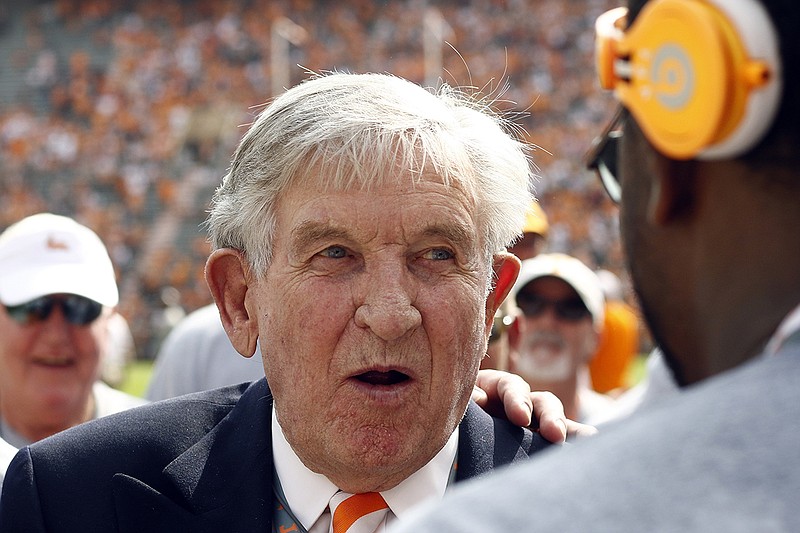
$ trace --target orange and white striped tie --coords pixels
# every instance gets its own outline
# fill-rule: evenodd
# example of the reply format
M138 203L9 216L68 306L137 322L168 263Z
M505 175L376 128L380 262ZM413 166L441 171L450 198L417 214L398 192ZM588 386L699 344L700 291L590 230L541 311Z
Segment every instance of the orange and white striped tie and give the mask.
M363 493L353 495L339 491L331 499L329 505L332 517L330 533L374 533L388 512L388 506L382 496L378 492Z

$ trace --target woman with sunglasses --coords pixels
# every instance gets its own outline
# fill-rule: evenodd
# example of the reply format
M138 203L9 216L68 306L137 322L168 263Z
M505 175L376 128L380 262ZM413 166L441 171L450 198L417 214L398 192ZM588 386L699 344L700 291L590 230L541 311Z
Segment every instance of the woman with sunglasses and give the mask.
M70 218L44 213L26 218L9 227L0 237L0 379L0 438L11 446L2 446L7 453L10 447L19 448L86 421L144 403L142 400L112 389L98 380L100 362L109 345L109 322L118 301L118 293L113 266L103 243L93 231ZM0 482L10 457L0 456Z

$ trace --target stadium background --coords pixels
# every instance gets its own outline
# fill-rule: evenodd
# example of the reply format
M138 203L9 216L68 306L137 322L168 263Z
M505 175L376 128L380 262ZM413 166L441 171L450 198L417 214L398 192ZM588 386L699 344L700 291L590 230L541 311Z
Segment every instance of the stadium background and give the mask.
M539 147L533 155L541 176L535 189L551 224L547 250L572 253L594 267L609 269L623 275L615 208L580 161L590 141L613 112L612 98L597 91L592 56L592 23L602 11L618 4L615 0L338 1L310 0L197 1L69 0L16 2L0 0L0 229L29 214L46 211L72 216L96 230L107 244L118 271L121 294L120 312L129 320L139 358L152 359L175 311L190 311L211 301L202 273L208 247L202 227L210 197L224 172L243 128L278 88L301 82L309 70L385 71L431 86L439 77L451 84L473 86L501 100L499 109L516 116L528 141Z

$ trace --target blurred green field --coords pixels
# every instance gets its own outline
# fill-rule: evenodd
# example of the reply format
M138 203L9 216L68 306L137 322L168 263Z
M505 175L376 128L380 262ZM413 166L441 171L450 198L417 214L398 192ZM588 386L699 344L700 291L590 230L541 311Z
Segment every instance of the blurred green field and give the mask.
M641 354L634 359L628 370L627 382L629 387L636 385L639 381L645 377L647 372L646 364L648 355L647 353Z
M135 396L144 397L151 375L154 362L145 360L138 360L131 363L126 370L125 377L119 387L123 391Z

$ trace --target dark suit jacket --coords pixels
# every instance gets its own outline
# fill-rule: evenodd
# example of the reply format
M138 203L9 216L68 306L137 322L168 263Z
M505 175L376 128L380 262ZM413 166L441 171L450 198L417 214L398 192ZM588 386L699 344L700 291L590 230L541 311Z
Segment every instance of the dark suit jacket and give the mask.
M0 501L0 531L5 532L170 532L270 532L273 509L271 427L272 396L264 378L251 384L244 384L159 402L83 424L21 450L9 467ZM468 479L504 464L524 459L547 444L540 436L490 417L471 403L460 426L457 480Z

